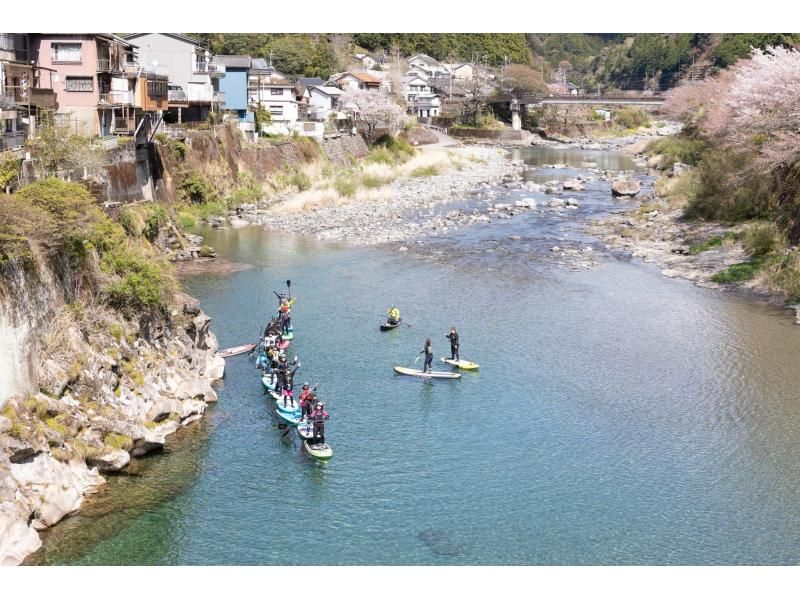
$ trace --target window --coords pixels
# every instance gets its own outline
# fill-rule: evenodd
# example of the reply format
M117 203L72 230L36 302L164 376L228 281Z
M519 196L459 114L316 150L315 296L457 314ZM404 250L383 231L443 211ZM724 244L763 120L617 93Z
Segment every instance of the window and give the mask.
M150 97L162 97L167 95L167 81L147 81L147 92Z
M73 92L90 92L94 90L94 82L93 77L71 77L66 77L65 90Z
M283 114L283 106L279 105L271 105L270 104L269 109L271 115L280 116L284 115Z
M283 95L283 89L277 88L271 88L271 95L276 96L276 95L279 96Z
M81 63L81 43L52 43L52 63Z

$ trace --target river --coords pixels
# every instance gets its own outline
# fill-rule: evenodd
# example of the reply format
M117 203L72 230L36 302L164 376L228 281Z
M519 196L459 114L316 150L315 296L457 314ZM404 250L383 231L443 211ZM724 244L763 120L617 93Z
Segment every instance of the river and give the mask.
M287 277L296 296L294 354L300 355L299 381L315 382L331 416L325 433L336 454L328 464L311 461L293 432L283 436L249 357L230 358L218 399L203 421L181 432L164 453L140 461L129 475L118 476L76 516L41 534L46 545L28 562L56 564L564 564L797 564L800 559L800 416L796 371L800 358L800 332L779 309L661 276L654 267L608 253L580 230L586 218L625 207L608 195L608 183L593 181L578 197L582 207L568 212L531 212L502 221L447 232L407 247L355 248L251 228L201 232L222 257L256 266L230 275L205 274L184 280L186 290L200 300L223 347L254 340ZM465 372L460 380L428 382L393 374L392 365L412 365L428 335L438 360L448 349L444 335L454 324L462 337L462 356L482 364L479 373ZM532 164L563 162L572 168L534 171L525 176L540 181L573 176L588 159L602 168L633 169L629 157L572 150L524 149L515 154ZM553 244L590 248L598 267L575 272L550 249ZM377 326L389 303L397 303L408 326L382 334Z

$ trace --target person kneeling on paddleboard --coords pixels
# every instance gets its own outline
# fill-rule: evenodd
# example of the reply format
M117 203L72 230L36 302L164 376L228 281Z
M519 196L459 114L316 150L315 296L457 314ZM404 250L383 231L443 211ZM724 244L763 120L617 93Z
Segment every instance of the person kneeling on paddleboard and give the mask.
M399 322L400 318L400 312L398 308L393 304L388 311L388 324L395 325Z
M450 333L444 336L450 340L451 352L451 360L459 361L459 336L457 332L455 327L452 327Z
M420 354L425 353L425 361L423 369L423 374L427 371L432 371L432 366L433 356L430 338L427 338L423 349Z
M323 410L323 403L317 403L316 407L311 417L314 424L313 434L314 440L314 444L324 444L324 420L329 419L329 414Z

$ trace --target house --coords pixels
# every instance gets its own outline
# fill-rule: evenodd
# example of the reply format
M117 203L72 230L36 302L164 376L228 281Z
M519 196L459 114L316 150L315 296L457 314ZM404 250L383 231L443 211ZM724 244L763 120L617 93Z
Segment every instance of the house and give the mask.
M220 107L225 101L224 92L220 91L220 80L225 76L226 70L223 64L213 62L211 54L206 46L199 41L177 33L132 33L123 38L138 45L141 63L165 68L169 72L168 109L164 119L170 122L197 122L207 120L210 113L219 111Z
M267 65L266 61L253 59L253 66L248 77L248 104L253 108L266 108L270 114L272 124L262 131L270 134L289 134L298 120L298 102L296 98L294 84Z
M115 134L132 134L144 112L156 112L167 107L167 79L165 69L156 66L146 67L137 61L137 46L111 33L74 34L70 33L29 33L31 63L41 70L51 72L52 76L56 121L69 127L75 134L107 136Z
M419 53L411 56L407 59L409 69L417 72L417 74L423 75L427 78L434 77L440 75L446 75L450 73L445 66L437 60L426 54Z
M326 121L331 114L336 114L339 108L338 104L339 98L346 93L337 87L323 86L310 86L306 88L305 93L308 106L308 119L316 121Z
M604 108L595 108L593 112L602 120L607 122L611 120L612 115L611 110Z
M382 65L385 64L386 60L385 54L378 54L370 53L368 54L360 53L355 55L355 59L359 61L364 69L371 70L378 66L382 68Z
M248 77L252 60L250 56L244 55L215 55L212 60L212 64L224 66L226 76L219 81L219 89L224 95L224 102L221 107L226 110L235 112L240 119L246 119L248 111Z
M443 63L443 66L454 79L464 81L471 81L474 76L474 68L472 64L468 63L463 63L459 64L455 63Z
M55 109L55 98L52 87L52 79L53 71L32 65L29 59L29 38L28 34L0 33L0 151L22 147L26 139L35 133L35 125L40 114Z
M371 74L357 71L353 71L335 75L332 79L333 85L347 92L362 90L376 91L380 89L382 81Z
M440 112L441 102L438 96L433 92L429 82L425 79L416 75L410 75L401 78L402 95L408 104L409 112L419 117L427 118L428 117L438 116Z

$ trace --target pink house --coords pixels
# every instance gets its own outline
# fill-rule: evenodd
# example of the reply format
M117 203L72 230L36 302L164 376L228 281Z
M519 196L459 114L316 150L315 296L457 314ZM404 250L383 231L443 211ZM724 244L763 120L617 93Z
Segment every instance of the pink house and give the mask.
M136 122L136 109L134 99L137 81L141 70L136 62L136 46L112 34L98 33L80 34L34 33L30 35L30 57L37 65L55 71L52 78L55 97L55 112L57 121L69 126L76 134L92 136L96 135L105 136L117 133L132 132Z

